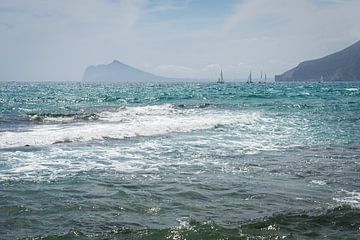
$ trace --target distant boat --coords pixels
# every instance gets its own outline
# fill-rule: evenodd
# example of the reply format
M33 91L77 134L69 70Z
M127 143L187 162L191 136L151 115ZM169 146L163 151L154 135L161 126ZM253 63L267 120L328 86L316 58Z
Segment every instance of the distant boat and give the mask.
M266 72L262 72L261 70L261 76L259 82L260 83L264 83L262 84L267 83L267 76Z
M250 70L249 76L246 83L252 83L252 74Z
M267 82L267 76L266 72L261 71L260 78L259 80L256 80L257 82L263 84ZM252 83L252 79L251 72L250 73L249 78L247 82L250 83Z
M217 83L223 84L224 82L222 69L220 75L220 76L217 81Z
M260 83L267 83L267 75L268 74L264 73L264 79L263 77L263 73L261 73L261 79Z

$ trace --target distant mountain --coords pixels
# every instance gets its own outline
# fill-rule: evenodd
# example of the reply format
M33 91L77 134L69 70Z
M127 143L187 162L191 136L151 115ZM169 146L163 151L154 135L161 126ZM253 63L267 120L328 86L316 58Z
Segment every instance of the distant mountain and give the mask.
M173 81L174 79L158 76L138 69L122 63L116 60L115 59L112 63L105 65L90 66L86 68L85 72L83 76L83 81L96 82L156 82Z
M280 75L275 75L275 81L280 82L285 81L285 82L308 81L360 81L360 40L358 42L343 50L319 59L308 61L302 62L296 67Z

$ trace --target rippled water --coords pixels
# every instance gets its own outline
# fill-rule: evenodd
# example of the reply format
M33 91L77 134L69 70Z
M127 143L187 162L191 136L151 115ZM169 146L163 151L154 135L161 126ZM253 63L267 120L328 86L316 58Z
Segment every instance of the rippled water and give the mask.
M335 84L156 84L137 85L54 83L22 84L18 83L0 83L0 239L234 239L360 239L360 83Z

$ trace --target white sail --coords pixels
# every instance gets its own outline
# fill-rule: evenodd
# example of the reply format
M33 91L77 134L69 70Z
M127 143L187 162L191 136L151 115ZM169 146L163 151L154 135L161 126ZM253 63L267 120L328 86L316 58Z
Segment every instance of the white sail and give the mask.
M249 76L247 82L248 83L252 83L252 74L250 70Z
M220 76L217 81L217 83L224 83L223 73L221 69L221 71Z

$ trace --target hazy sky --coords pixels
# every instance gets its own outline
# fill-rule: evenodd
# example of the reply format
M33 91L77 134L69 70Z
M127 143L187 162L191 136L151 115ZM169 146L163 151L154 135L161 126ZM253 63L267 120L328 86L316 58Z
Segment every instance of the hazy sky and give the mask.
M29 80L46 81L80 80L87 65L109 63L114 59L159 75L178 77L205 78L217 78L219 69L224 69L224 78L246 78L250 69L257 75L262 70L272 76L295 66L300 61L320 57L341 49L360 39L360 0L165 0L0 0L0 80Z

